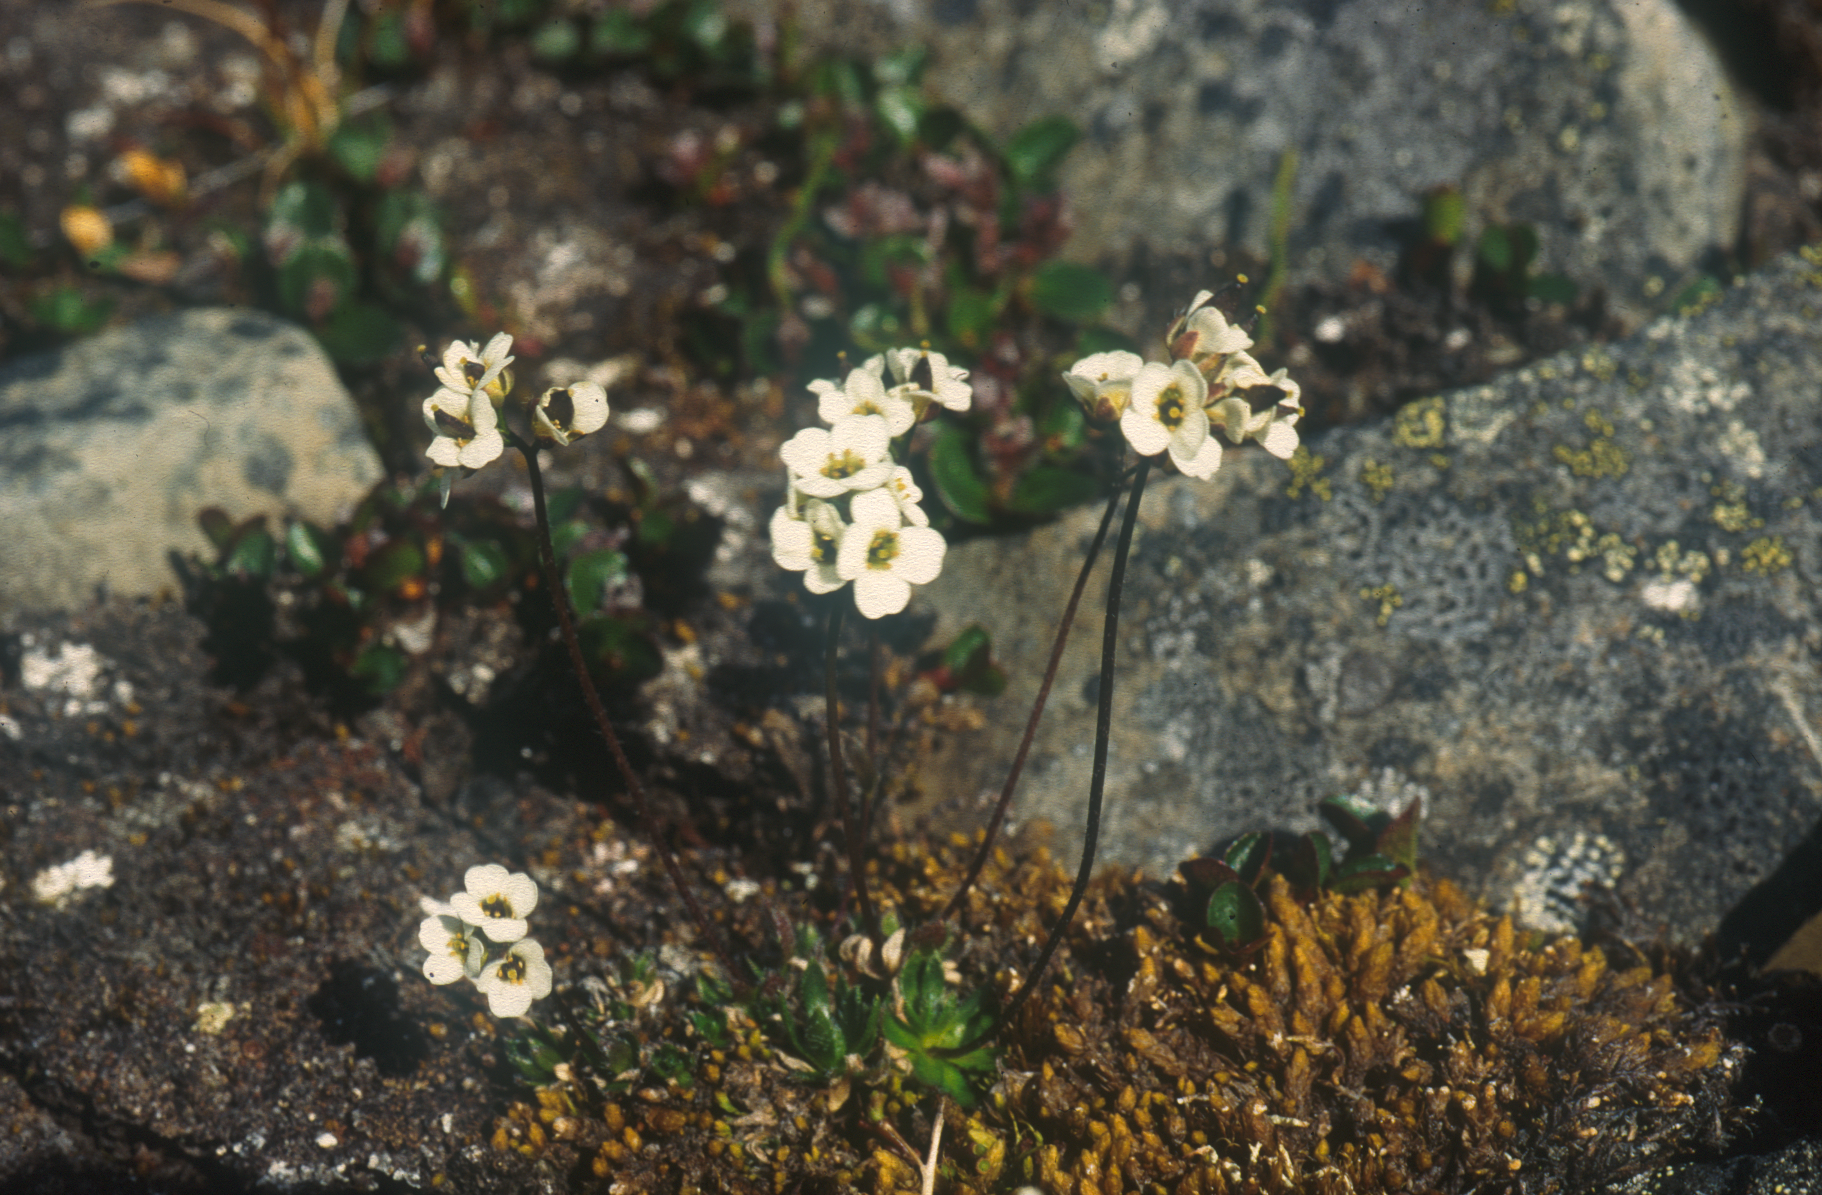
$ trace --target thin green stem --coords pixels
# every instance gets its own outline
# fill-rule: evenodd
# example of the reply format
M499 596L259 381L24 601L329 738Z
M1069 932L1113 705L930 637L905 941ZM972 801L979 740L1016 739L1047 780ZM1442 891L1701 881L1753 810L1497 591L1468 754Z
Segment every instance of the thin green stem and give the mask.
M1048 663L1019 746L981 844L966 874L937 919L944 920L956 914L967 893L975 883L989 858L1019 781L1050 693L1082 595L1105 540L1122 492L1117 484L1112 489L1096 533L1080 569L1057 631Z
M645 833L659 854L666 871L698 928L704 935L730 981L739 982L738 974L731 965L718 933L703 912L686 881L672 847L650 805L646 792L624 751L595 686L580 645L568 600L557 568L535 442L520 442L514 440L526 461L533 498L542 576L558 619L561 636L569 652L572 668L598 730L605 740L626 785Z
M1025 1002L1034 994L1081 902L1091 878L1097 849L1111 730L1112 703L1118 636L1120 600L1133 532L1151 462L1149 457L1139 460L1123 516L1108 588L1104 629L1095 748L1082 855L1070 897L1046 941L1029 976L993 1026L974 1040L942 1053L953 1057L976 1049L1013 1022Z
M852 883L863 928L877 951L881 942L866 880L864 841L852 812L839 724L839 703L837 687L837 664L840 633L845 604L839 599L832 603L825 646L825 704L833 796L846 842Z

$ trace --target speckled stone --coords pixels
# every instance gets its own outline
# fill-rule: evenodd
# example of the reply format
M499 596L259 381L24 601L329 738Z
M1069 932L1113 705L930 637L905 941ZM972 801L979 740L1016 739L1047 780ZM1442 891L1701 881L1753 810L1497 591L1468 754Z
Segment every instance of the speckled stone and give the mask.
M381 469L351 400L324 353L304 330L264 313L208 308L151 319L0 368L0 516L9 532L0 539L0 610L66 608L86 602L100 589L134 597L176 589L168 554L213 551L195 520L200 508L217 505L238 521L256 514L303 517L327 524L378 480Z
M1692 942L1718 927L1763 959L1822 899L1810 857L1822 812L1822 606L1822 419L1822 270L1794 256L1731 290L1713 309L1686 319L1662 319L1624 342L1552 358L1487 385L1415 402L1387 421L1328 433L1291 467L1258 453L1234 453L1211 483L1169 479L1147 491L1128 581L1103 857L1167 874L1183 856L1245 829L1317 827L1316 801L1350 791L1389 808L1426 796L1425 853L1441 868L1542 926L1565 928L1587 918L1586 884L1614 889L1638 930ZM924 788L983 806L1002 778L1074 572L1099 512L1086 509L1024 538L959 544L919 601L940 612L939 641L976 620L988 628L1013 680L981 742L934 765ZM1074 852L1087 794L1100 640L1099 583L1093 585L1036 747L1018 812L1052 820Z
M1097 4L1031 3L1018 0L802 0L794 5L806 40L845 53L917 43L930 46L932 90L1001 138L1042 115L1068 114L1086 134L1060 174L1079 230L1066 251L1088 261L1145 242L1162 253L1225 244L1267 251L1274 179L1286 149L1297 153L1290 240L1292 280L1345 278L1358 258L1390 268L1400 226L1417 219L1422 192L1439 184L1459 185L1467 201L1469 244L1486 221L1528 221L1540 232L1540 264L1585 282L1606 282L1619 306L1649 307L1650 277L1671 284L1707 250L1734 241L1743 191L1748 114L1711 49L1672 0L1511 0L1497 4L1401 0L1118 0ZM770 12L777 0L742 0L739 9Z

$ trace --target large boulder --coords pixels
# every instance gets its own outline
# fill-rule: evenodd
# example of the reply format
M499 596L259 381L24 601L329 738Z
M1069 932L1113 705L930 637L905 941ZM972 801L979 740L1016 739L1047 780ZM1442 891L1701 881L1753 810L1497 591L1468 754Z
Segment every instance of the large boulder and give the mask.
M210 551L196 516L204 506L222 507L236 521L256 515L301 517L327 524L378 480L382 471L352 402L323 351L306 332L275 317L245 310L207 308L154 318L0 368L0 516L9 530L0 540L0 609L67 608L85 603L100 589L124 595L150 595L176 587L168 554Z
M1006 0L807 0L793 6L807 42L846 52L915 42L930 47L932 90L1002 139L1039 116L1064 113L1087 133L1060 176L1079 230L1068 251L1084 259L1123 255L1140 241L1163 252L1223 245L1267 252L1274 180L1287 150L1296 154L1289 241L1291 280L1344 279L1359 258L1389 268L1425 189L1448 183L1463 188L1472 238L1486 222L1526 222L1537 228L1542 267L1609 287L1618 303L1641 305L1711 248L1734 242L1744 190L1748 114L1712 49L1673 0L1513 0L1497 4L1379 0L1120 0L1105 4L1035 4ZM744 0L747 12L768 12L776 0Z
M1426 852L1439 866L1544 927L1575 925L1586 910L1583 883L1611 888L1652 927L1691 942L1720 925L1761 958L1822 902L1813 864L1822 799L1822 613L1813 588L1822 580L1822 354L1815 264L1794 256L1737 287L1708 312L1661 320L1625 342L1553 358L1485 386L1417 401L1391 420L1329 432L1290 466L1261 454L1234 453L1210 483L1166 479L1147 491L1127 584L1103 856L1160 873L1225 836L1260 827L1315 828L1318 799L1350 791L1389 808L1424 795ZM978 749L952 755L923 777L927 789L986 802L1000 782L1097 510L1086 509L1026 537L958 545L925 598L940 614L939 639L974 621L988 627L1013 679ZM1079 842L1088 782L1100 640L1097 581L1067 655L1017 808Z

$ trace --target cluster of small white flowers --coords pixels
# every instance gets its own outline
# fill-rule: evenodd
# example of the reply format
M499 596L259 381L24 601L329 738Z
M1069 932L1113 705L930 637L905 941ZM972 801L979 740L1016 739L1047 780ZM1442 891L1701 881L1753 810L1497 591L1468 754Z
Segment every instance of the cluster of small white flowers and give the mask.
M444 985L466 977L487 999L491 1013L498 1017L522 1017L534 1001L551 994L552 972L540 944L528 937L528 915L538 903L538 885L524 873L511 873L497 863L470 867L464 877L465 891L453 895L447 903L424 897L419 904L427 915L419 927L419 942L429 953L422 972L433 984Z
M873 620L905 609L913 585L927 584L939 575L947 544L920 506L922 495L909 470L891 457L892 441L910 431L933 403L956 412L967 410L973 398L967 371L951 366L943 355L926 349L900 348L870 358L841 384L821 379L808 387L819 399L819 417L831 426L804 428L783 445L779 453L787 470L787 499L770 520L774 560L785 570L803 572L806 589L821 595L853 583L857 609Z
M493 336L484 348L474 342L454 341L447 348L435 373L441 388L423 403L424 419L435 436L426 453L434 463L446 467L481 468L501 455L506 443L500 428L499 407L513 388L511 335L503 332ZM535 435L564 446L606 425L609 408L604 388L597 382L583 382L565 387L553 387L529 405Z
M1301 416L1300 387L1281 369L1269 376L1247 350L1254 344L1245 330L1230 323L1204 290L1171 328L1166 339L1172 363L1144 362L1136 353L1120 351L1096 353L1076 362L1063 379L1092 416L1105 420L1118 419L1125 438L1139 455L1152 456L1167 451L1179 471L1198 479L1209 479L1219 468L1223 452L1217 429L1236 447L1251 438L1279 459L1289 459L1299 444L1296 425Z

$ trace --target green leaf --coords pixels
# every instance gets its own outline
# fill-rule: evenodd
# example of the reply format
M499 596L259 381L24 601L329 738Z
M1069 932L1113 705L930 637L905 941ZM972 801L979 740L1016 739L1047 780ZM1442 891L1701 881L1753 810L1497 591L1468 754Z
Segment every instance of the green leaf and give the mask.
M1379 833L1390 820L1387 815L1371 806L1345 795L1337 795L1320 801L1318 812L1335 827L1349 844L1350 853L1370 852L1377 849Z
M229 574L254 578L262 581L269 580L273 574L276 557L276 545L273 538L263 525L263 518L242 525L228 553L222 563L223 570Z
M409 664L408 657L399 649L383 644L370 644L359 653L349 670L353 678L362 682L365 689L370 695L381 696L395 688L402 681Z
M18 214L9 210L0 210L0 263L21 271L30 264L33 256L25 224Z
M973 349L981 347L998 315L1000 304L995 295L970 287L962 286L952 288L946 314L948 327L952 336L965 347Z
M1080 446L1085 436L1087 419L1078 402L1065 398L1051 403L1038 429L1043 439L1046 451L1055 454L1067 454Z
M1089 501L1101 493L1101 483L1087 474L1054 466L1037 465L1020 477L1007 504L1008 509L1019 513L1046 515Z
M560 490L553 491L549 496L546 507L547 518L553 526L571 519L579 509L586 495L582 487L570 486Z
M980 524L990 523L992 517L988 503L988 489L976 471L971 456L972 437L959 425L947 425L937 436L930 449L929 460L933 482L944 505L960 519Z
M1539 273L1530 279L1526 288L1528 296L1536 298L1545 303L1560 303L1566 305L1573 303L1579 293L1579 285L1567 276L1554 273ZM1682 312L1683 307L1675 307L1677 311Z
M966 120L955 108L945 105L938 105L925 110L919 122L919 138L933 150L942 151L966 128Z
M1332 846L1327 836L1319 832L1313 831L1301 835L1296 842L1286 875L1297 889L1312 893L1324 889L1328 884L1333 866Z
M286 531L286 552L293 566L307 578L316 578L325 572L335 551L334 541L324 532L307 522L295 521L289 524Z
M1418 858L1418 834L1421 817L1421 797L1414 797L1408 805L1379 832L1375 844L1376 851L1411 871L1415 870Z
M683 18L683 28L687 37L703 50L712 54L719 49L730 28L730 22L721 7L720 0L692 0Z
M367 44L367 58L372 65L388 69L394 69L407 65L412 59L411 47L406 32L406 15L404 7L396 7L381 13L375 18Z
M1410 873L1409 869L1382 854L1373 853L1348 860L1336 869L1329 886L1331 891L1347 894L1378 888L1390 887L1404 880Z
M1076 125L1065 116L1051 115L1032 122L1013 135L1005 150L1005 161L1015 186L1021 189L1051 189L1052 181L1050 175L1079 140L1080 132Z
M582 47L582 36L576 25L568 19L556 18L542 23L531 33L529 41L533 58L546 63L561 62L574 56Z
M376 215L376 237L381 250L421 285L428 285L438 280L448 263L447 242L433 205L426 194L416 190L392 190L382 197Z
M658 675L662 670L662 660L656 648L645 634L631 622L601 614L581 618L578 634L585 656L608 672L616 682L637 683Z
M28 304L29 311L35 320L56 332L67 335L87 334L100 328L106 321L113 308L113 301L107 298L87 299L78 288L65 284L34 298Z
M1426 236L1433 243L1445 246L1453 246L1458 243L1462 235L1466 212L1465 199L1458 187L1443 185L1430 190L1423 198L1423 223Z
M926 45L914 43L882 56L873 63L872 71L874 79L882 85L913 86L919 82L929 57L929 49Z
M407 581L422 576L425 566L425 559L422 551L416 543L407 539L393 539L368 558L363 571L365 582L374 589L389 591L396 589Z
M1258 883L1270 861L1273 843L1269 833L1253 832L1242 835L1232 843L1224 855L1224 861L1235 871L1241 882L1251 886Z
M631 56L643 53L651 47L654 39L650 27L626 9L616 8L609 11L594 23L590 33L589 48L591 54L602 56Z
M1089 323L1099 318L1114 300L1114 286L1105 274L1091 267L1068 261L1050 260L1039 266L1032 275L1030 296L1034 306L1045 315L1070 322Z
M923 95L916 88L897 86L882 89L875 98L874 109L881 123L896 135L901 145L909 146L918 135L922 115L926 105Z
M1504 273L1510 268L1513 258L1513 247L1504 227L1489 226L1483 230L1478 242L1476 254L1480 262L1493 272Z
M622 552L612 549L599 549L578 554L570 561L567 582L568 594L573 607L579 614L587 614L599 609L610 585L625 579L628 565L627 558Z
M392 135L390 124L382 114L375 114L340 125L327 142L330 154L350 176L361 182L371 182L377 173Z
M403 330L389 312L375 304L363 301L340 303L324 323L312 330L324 349L339 365L371 365L385 359L397 349L403 337Z
M236 528L230 516L220 508L211 506L198 511L197 520L200 528L218 550L225 550L233 540Z
M355 288L357 279L354 265L345 245L337 241L319 240L305 244L292 253L278 271L278 288L282 305L293 316L304 316L313 312L325 315L334 310Z
M991 642L989 633L978 624L972 624L961 632L943 652L942 664L953 672L961 672L968 668L977 656L989 652Z
M1250 887L1239 882L1228 882L1217 889L1210 897L1205 916L1206 924L1215 934L1222 945L1231 948L1240 948L1261 940L1265 932L1265 916L1263 907Z
M275 225L287 226L305 238L337 236L340 230L341 211L333 195L327 188L312 182L294 180L283 187L275 197L268 213L267 227L270 231Z
M496 584L508 576L511 566L510 556L501 545L491 540L465 541L456 543L459 562L465 582L473 589L482 590Z

